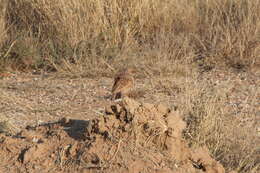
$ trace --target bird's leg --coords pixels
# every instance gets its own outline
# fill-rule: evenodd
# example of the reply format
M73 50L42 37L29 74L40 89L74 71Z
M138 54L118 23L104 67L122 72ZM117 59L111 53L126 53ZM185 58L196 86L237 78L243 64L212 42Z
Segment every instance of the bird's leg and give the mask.
M119 99L122 98L122 94L123 93L120 92L116 93L115 98L115 99Z
M111 99L112 101L116 101L121 100L122 96L122 93L120 92L116 93L113 93L111 97Z
M117 102L121 101L122 99L122 95L123 97L122 92L119 92L115 94L114 101Z

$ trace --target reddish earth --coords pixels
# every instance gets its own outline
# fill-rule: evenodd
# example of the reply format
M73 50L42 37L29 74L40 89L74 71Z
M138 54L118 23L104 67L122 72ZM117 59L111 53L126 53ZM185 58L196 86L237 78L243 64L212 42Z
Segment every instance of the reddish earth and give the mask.
M238 119L238 129L234 127L234 134L239 137L229 139L237 143L236 139L250 143L249 151L259 143L259 118L259 96L260 72L253 75L246 73L233 73L227 74L222 71L200 75L176 76L171 75L162 77L146 78L138 77L137 82L135 100L127 100L123 103L112 103L109 99L112 82L111 77L93 78L86 76L76 76L64 74L49 74L45 76L25 74L6 74L0 75L0 133L6 119L10 124L8 131L13 135L0 134L0 166L0 172L134 172L192 172L224 172L223 167L211 157L206 148L190 148L181 136L182 131L185 130L186 123L182 120L192 109L192 104L187 104L187 100L196 101L200 100L200 90L205 90L206 95L216 94L226 99L221 111L232 121L231 125L229 120L224 128L229 129L233 127L234 120ZM245 138L239 129L245 129L249 137ZM246 152L239 150L239 157ZM177 105L179 113L175 109Z
M19 133L15 135L9 136L1 134L0 139L0 172L97 172L146 173L166 173L170 172L177 173L197 173L201 172L212 173L224 173L225 171L222 165L213 159L206 148L202 148L192 149L188 147L187 143L182 137L182 132L185 128L186 124L181 118L178 112L160 104L151 104L139 102L128 98L126 98L120 102L109 105L106 109L99 117L88 120L80 120L64 118L56 122L43 124L36 126L29 126L25 128Z

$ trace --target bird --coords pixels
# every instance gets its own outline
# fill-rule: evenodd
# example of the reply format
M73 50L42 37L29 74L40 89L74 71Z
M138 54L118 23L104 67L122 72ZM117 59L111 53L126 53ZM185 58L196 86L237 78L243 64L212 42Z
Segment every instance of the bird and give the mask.
M135 69L131 68L126 68L121 70L115 75L114 79L114 83L112 89L112 100L115 100L120 99L127 95L128 95L129 91L134 87L134 74L136 73Z

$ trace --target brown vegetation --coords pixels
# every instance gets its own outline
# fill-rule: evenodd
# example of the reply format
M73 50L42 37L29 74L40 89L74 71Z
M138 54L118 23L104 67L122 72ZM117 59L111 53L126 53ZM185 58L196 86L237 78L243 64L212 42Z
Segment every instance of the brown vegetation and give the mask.
M158 63L168 65L164 68L179 60L183 62L195 63L207 68L213 68L217 65L224 65L235 68L246 68L259 64L259 19L260 13L258 0L246 1L213 0L209 1L198 0L191 2L187 0L180 2L176 0L170 1L143 1L135 0L131 1L117 0L106 2L101 0L95 1L70 0L66 1L56 1L39 0L35 1L25 0L1 0L0 34L1 52L1 63L13 63L20 60L26 66L30 65L36 68L44 66L51 66L54 70L84 71L89 68L89 72L97 71L98 67L104 66L103 59L113 66L120 66L126 62L134 64L142 60L146 66L152 63Z
M77 114L79 111L71 108L81 108L73 101L78 99L85 100L89 97L94 98L94 94L85 96L87 88L96 82L81 83L84 77L111 77L115 69L128 66L140 68L138 76L140 88L146 93L145 97L151 101L164 102L178 107L187 123L188 127L184 134L191 146L207 146L214 158L222 163L227 170L236 170L240 172L258 172L260 168L258 143L259 139L256 132L259 103L260 29L260 0L197 0L193 1L185 0L148 0L114 0L110 1L94 0L0 0L0 80L10 75L2 72L11 71L58 71L61 77L67 76L71 80L78 76L76 87L69 82L56 77L56 81L42 75L42 81L29 79L24 80L19 78L0 81L0 116L6 116L11 119L27 117L27 121L31 120L36 114L50 119L59 115L59 111ZM8 122L5 117L4 123L0 123L0 128L8 126ZM71 102L65 102L63 97L71 99ZM81 114L84 115L83 107Z

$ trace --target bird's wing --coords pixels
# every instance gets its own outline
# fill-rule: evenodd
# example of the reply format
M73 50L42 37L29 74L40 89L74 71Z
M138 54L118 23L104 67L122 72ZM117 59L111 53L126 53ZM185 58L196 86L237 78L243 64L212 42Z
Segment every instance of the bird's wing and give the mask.
M115 81L114 84L112 88L112 92L115 93L120 91L125 88L131 88L133 84L133 80L130 78L121 77L117 77L116 79L115 77Z

